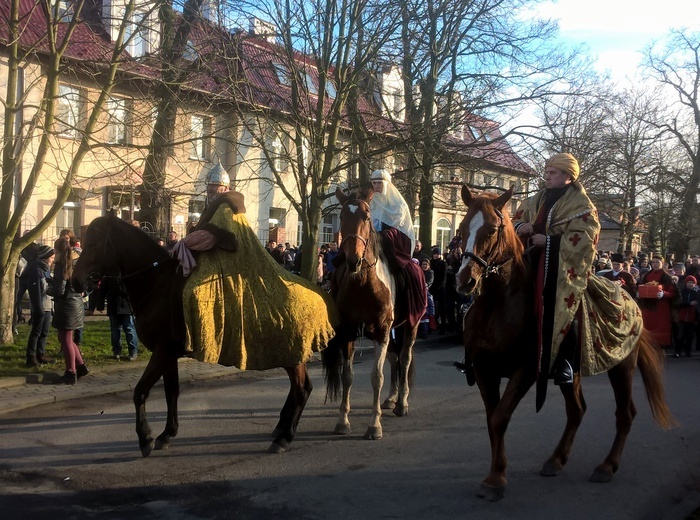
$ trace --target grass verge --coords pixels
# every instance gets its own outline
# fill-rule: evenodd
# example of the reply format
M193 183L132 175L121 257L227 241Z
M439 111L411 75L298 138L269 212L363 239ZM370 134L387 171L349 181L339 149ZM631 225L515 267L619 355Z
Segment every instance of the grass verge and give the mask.
M46 354L53 362L39 367L31 368L25 367L27 341L30 330L30 326L26 324L18 324L18 330L19 334L15 336L14 343L0 346L0 377L21 377L34 373L64 371L64 364L56 333L56 329L52 328L47 339ZM109 321L105 315L104 319L96 319L85 322L81 350L86 363L91 367L97 367L122 363L129 363L127 359L119 361L112 358ZM139 342L139 360L149 360L151 353ZM128 351L125 340L125 336L122 332L122 354L128 357Z

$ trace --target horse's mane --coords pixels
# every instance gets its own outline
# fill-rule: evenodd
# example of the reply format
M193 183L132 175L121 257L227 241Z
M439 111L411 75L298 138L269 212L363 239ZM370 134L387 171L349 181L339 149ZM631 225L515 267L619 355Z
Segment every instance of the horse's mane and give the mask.
M503 234L503 241L504 245L498 252L498 257L508 253L512 253L515 264L523 265L523 257L524 247L522 242L516 233L508 212L506 204L501 210L504 225ZM493 201L499 196L489 192L485 192L472 199L469 205L467 216L470 216L479 211L492 215L494 219L498 220L498 215L495 213Z
M115 225L121 228L128 236L129 242L126 244L122 244L122 246L128 248L132 254L139 256L142 255L148 255L149 259L152 257L161 261L169 258L168 252L160 246L146 233L142 230L123 220L113 215L102 217L107 225Z

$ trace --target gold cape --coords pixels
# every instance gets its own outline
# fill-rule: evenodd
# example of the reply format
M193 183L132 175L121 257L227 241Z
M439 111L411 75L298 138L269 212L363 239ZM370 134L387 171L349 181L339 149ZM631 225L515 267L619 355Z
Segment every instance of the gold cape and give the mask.
M549 370L553 367L559 348L580 306L582 306L582 317L579 330L581 341L581 374L585 376L607 371L626 357L632 351L642 330L642 317L638 306L620 286L606 279L593 275L591 269L595 256L600 228L596 209L579 183L575 183L554 205L546 219L546 235L561 235L558 256L559 272L557 276L556 298ZM540 208L545 200L545 190L542 190L522 204L516 213L513 223L523 222L534 223ZM542 253L548 255L556 253L547 249ZM549 264L545 256L545 264Z
M185 283L183 301L187 332L187 349L200 361L238 367L243 370L264 370L276 367L291 367L308 361L312 354L325 348L333 336L334 302L314 284L283 269L262 246L252 230L244 214L234 214L229 204L221 204L211 218L211 223L235 234L239 247L236 253L216 249L199 254L197 267Z

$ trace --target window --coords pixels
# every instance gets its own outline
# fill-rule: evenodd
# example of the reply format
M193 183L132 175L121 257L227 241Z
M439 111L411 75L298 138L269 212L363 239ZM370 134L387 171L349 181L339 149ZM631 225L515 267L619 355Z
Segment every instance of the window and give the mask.
M277 134L273 139L271 145L271 152L273 163L273 167L274 171L278 172L283 172L287 170L286 151L282 138Z
M334 235L335 223L336 215L332 214L328 214L323 217L321 233L322 233L321 240L322 244L329 243L334 241Z
M332 99L336 98L337 94L337 91L333 82L329 80L327 80L326 85L326 90L328 97Z
M286 86L291 86L291 82L289 74L286 68L283 64L279 63L273 62L273 67L275 71L277 78L280 84Z
M479 140L482 136L482 133L480 129L474 126L470 125L469 124L469 128L475 140Z
M108 123L108 130L107 141L108 143L124 145L128 143L128 117L127 100L122 98L110 98L107 103Z
M132 13L131 18L125 29L124 41L126 45L126 49L132 57L136 57L143 56L149 53L151 49L150 40L150 33L148 25L148 12L141 10L137 10Z
M443 252L447 247L451 240L451 225L448 219L444 218L440 218L437 222L436 227L436 243L440 248Z
M59 88L56 113L57 129L59 134L64 137L77 138L79 134L78 127L80 120L82 101L79 89L65 85L60 85Z
M199 55L192 41L188 40L185 48L183 52L183 58L189 61L194 61L198 59Z
M305 75L306 85L308 93L316 95L318 95L318 89L316 83L311 75L312 74L306 73Z
M72 229L76 230L80 228L80 200L75 193L71 193L61 209L57 212L54 224L57 229Z
M209 141L208 137L211 127L210 118L198 115L192 115L190 126L191 142L190 159L207 160L209 157Z
M402 117L403 111L403 96L401 91L395 91L393 95L393 107L392 112L394 117L398 119Z
M74 0L51 0L51 12L53 19L59 22L67 23L72 21L74 12Z

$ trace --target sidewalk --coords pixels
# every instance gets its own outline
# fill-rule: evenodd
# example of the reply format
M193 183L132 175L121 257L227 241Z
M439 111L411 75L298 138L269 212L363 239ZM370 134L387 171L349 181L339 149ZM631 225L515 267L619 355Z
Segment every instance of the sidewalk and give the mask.
M146 361L131 362L125 361L114 365L92 368L90 374L82 379L74 386L55 383L64 370L60 361L52 372L30 374L24 377L10 377L0 378L0 415L36 406L82 398L128 391L133 391L146 366ZM245 372L233 367L226 367L216 364L202 363L189 358L181 358L178 363L180 381L203 380L237 373L242 376ZM440 336L432 335L429 339L416 341L416 345L437 345L441 343L455 341L451 336ZM357 355L373 348L370 340L362 339L356 343ZM85 318L89 320L106 319L97 315ZM315 354L314 359L320 363L320 354Z
M74 386L54 383L62 373L62 364L58 364L55 371L15 378L0 378L0 415L40 405L51 404L62 401L133 390L144 370L147 363L146 361L136 361L92 369L90 374L83 378ZM236 368L198 362L188 358L181 358L179 362L179 381L202 380L242 372Z

